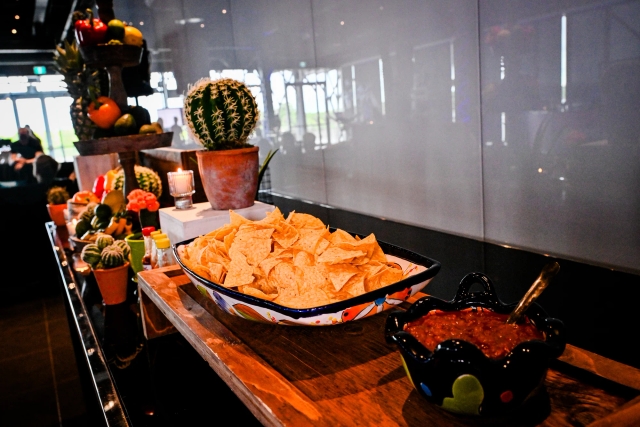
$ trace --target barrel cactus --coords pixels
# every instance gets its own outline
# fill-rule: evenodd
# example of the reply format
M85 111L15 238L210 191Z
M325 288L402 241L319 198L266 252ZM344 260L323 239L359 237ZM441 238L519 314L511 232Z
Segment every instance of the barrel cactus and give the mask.
M68 191L63 187L57 186L53 186L48 190L47 195L47 200L50 205L65 204L70 197Z
M97 245L100 250L102 250L108 246L112 245L115 241L114 237L112 235L104 233L99 233L96 239L95 244Z
M123 251L119 246L113 244L104 248L101 253L101 262L105 269L113 268L121 266L125 264L125 257Z
M114 240L113 244L121 248L123 252L125 259L128 259L131 252L131 249L129 245L126 241L122 240Z
M255 128L259 118L259 113L256 101L249 88L243 83L233 79L225 78L217 80L204 78L189 86L184 101L184 118L190 133L196 141L209 151L251 147L247 140Z
M102 254L101 256L102 251L97 244L92 243L84 246L81 252L81 259L88 264L93 268L101 261Z
M134 166L137 183L140 189L153 193L158 198L160 198L162 193L162 185L160 177L154 170L144 166L136 165ZM115 175L114 177L113 190L122 190L124 185L124 173L121 168Z

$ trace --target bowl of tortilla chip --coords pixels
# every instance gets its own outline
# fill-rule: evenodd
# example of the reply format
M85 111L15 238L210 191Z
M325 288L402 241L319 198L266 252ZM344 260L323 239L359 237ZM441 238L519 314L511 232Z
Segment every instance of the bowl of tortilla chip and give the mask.
M180 266L198 290L216 303L218 307L227 313L250 320L288 325L329 326L365 318L387 310L403 302L426 286L438 272L441 266L438 261L385 242L378 241L373 233L365 236L326 226L320 219L308 214L292 212L285 218L277 207L262 220L249 220L230 210L230 222L211 232L173 245L174 254Z

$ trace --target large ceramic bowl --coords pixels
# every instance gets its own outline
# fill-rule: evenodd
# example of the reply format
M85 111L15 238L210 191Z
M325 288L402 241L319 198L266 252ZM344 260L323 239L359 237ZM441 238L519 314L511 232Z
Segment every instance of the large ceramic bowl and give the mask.
M439 271L441 264L437 261L393 245L378 241L388 260L399 264L408 275L405 279L373 291L345 300L325 305L302 309L291 308L236 291L204 278L187 267L180 259L178 247L189 243L195 239L191 239L172 245L173 252L179 264L195 286L206 296L213 300L224 312L250 320L287 325L328 326L358 320L387 310L401 303L425 287Z
M404 328L407 324L433 311L459 311L474 308L480 310L486 309L502 314L509 314L517 304L503 304L497 296L491 280L483 273L470 273L463 278L453 301L445 301L432 296L423 297L411 305L408 311L392 311L387 318L385 333L386 340L398 345L405 370L415 389L428 401L454 413L487 417L501 416L511 412L533 396L543 387L550 360L558 357L563 353L566 342L563 325L560 320L549 317L539 304L534 303L525 311L525 316L545 338L521 342L505 356L497 359L488 358L475 344L457 339L451 339L440 342L431 352ZM482 284L483 291L470 292L471 285Z

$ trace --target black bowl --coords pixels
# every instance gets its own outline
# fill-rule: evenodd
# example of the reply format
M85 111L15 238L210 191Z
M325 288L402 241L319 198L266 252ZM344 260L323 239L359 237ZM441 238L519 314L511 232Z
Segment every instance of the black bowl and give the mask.
M544 340L531 340L520 343L504 357L497 359L490 359L475 345L463 340L451 339L442 342L431 352L412 335L404 330L406 324L423 316L433 310L456 311L472 308L488 309L497 313L509 314L518 303L504 304L497 297L491 280L483 273L469 273L461 281L455 298L450 302L431 296L423 297L411 305L407 311L395 311L388 314L385 330L386 341L396 343L400 351L404 368L415 389L428 401L454 413L487 417L501 416L510 413L532 397L542 388L550 360L559 357L565 349L566 341L563 324L560 320L549 317L539 304L533 303L524 314L544 336ZM469 292L474 283L482 284L482 292Z

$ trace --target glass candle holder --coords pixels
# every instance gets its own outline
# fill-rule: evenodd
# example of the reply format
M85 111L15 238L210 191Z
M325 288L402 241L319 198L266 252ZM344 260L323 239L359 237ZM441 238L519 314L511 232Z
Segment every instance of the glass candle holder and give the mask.
M194 187L195 187L193 171L189 170L183 171L179 169L177 172L168 172L169 193L174 197L176 209L188 209L192 207L192 194L195 192Z

